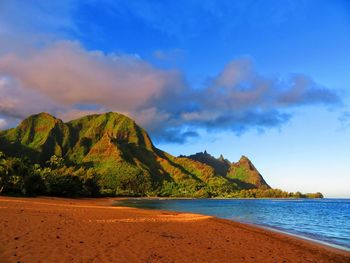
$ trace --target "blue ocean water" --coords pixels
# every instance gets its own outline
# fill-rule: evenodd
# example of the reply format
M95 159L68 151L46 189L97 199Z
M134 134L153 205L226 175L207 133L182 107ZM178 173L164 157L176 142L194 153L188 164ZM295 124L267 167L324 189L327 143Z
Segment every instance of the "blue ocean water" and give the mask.
M199 213L242 222L260 225L300 236L327 243L350 251L350 199L124 199L116 202L116 205L152 209L185 212Z

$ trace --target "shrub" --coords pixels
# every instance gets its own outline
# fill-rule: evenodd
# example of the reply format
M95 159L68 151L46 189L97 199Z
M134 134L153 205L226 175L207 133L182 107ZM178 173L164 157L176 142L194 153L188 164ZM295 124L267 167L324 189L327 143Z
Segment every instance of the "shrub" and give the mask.
M46 192L46 188L43 180L40 174L33 172L25 177L24 176L23 185L23 191L22 189L23 194L29 195L30 196L34 196L40 194L45 194Z
M78 177L69 175L55 175L49 177L47 187L48 185L48 194L56 196L67 196L71 197L78 196L81 194L82 190L82 183L80 179Z

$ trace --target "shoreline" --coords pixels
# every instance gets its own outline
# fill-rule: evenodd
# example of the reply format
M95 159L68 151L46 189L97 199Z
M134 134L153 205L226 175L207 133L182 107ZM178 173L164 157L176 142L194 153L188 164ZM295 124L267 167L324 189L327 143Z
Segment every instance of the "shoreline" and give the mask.
M338 249L343 251L350 252L350 248L343 246L339 244L332 243L321 239L317 239L307 235L308 234L289 232L280 228L272 226L256 223L252 223L224 218L215 216L212 217L218 218L235 222L251 226L260 228L279 233L287 235L314 243L319 245L323 245L327 247ZM198 198L185 198L169 197L171 198L165 197L122 197L115 199L114 206L118 206L117 201L124 200L195 200ZM278 200L299 201L308 200L311 198L233 198L235 200ZM172 210L159 210L151 208L143 207L136 207L123 205L119 207L125 207L141 209L160 211L165 211L181 213L188 213L188 212ZM339 200L349 200L350 198L312 198L311 200L317 199L318 200L325 200L323 199L332 200L332 199ZM232 200L232 198L203 198L205 200Z
M256 224L252 224L252 226L256 227L260 227L265 229L271 231L279 233L293 237L303 240L311 242L317 245L321 245L330 248L332 248L343 251L350 252L350 248L336 244L331 243L326 241L320 240L311 237L300 235L302 234L297 234L290 232L289 232L275 228L263 225ZM241 222L241 223L250 225L247 223Z
M303 235L285 231L280 229L261 224L258 224L243 222L242 221L228 220L250 226L252 227L259 228L269 231L279 233L283 235L286 235L300 240L309 242L315 245L320 245L330 249L334 249L347 252L350 252L350 248L345 247L337 244L330 243L326 241L315 239L311 237L305 236L303 236ZM223 220L227 220L229 219L225 219ZM219 218L222 219L224 218Z
M348 251L336 248L287 234L267 229L258 225L252 225L214 217L197 214L112 206L113 202L121 198L75 199L45 197L29 198L2 197L0 199L0 256L9 262L18 261L22 262L67 261L99 262L103 261L126 262L258 262L331 262L349 262L350 255Z

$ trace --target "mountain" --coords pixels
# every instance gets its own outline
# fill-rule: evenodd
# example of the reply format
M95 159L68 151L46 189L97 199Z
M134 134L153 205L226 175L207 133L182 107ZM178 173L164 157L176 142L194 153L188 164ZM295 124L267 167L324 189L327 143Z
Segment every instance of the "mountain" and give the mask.
M231 165L231 162L227 160L221 155L218 159L207 153L207 151L203 151L205 152L200 152L189 156L185 156L181 155L181 157L186 157L193 160L206 164L210 166L215 170L216 174L223 176L226 176L228 172Z
M262 176L252 163L246 156L242 156L238 162L232 163L221 155L218 159L205 152L200 152L186 157L190 159L213 167L216 174L225 177L234 182L242 188L245 189L255 188L270 189L270 186L267 184Z
M94 170L100 187L105 191L117 194L130 191L139 195L149 194L179 196L219 196L224 192L236 191L242 189L266 189L270 188L248 158L244 157L236 163L232 163L222 157L217 159L205 152L189 156L183 156L175 157L155 147L146 131L128 117L118 113L109 112L104 114L86 116L66 123L47 113L33 115L22 121L17 127L0 132L0 150L8 156L17 157L26 157L33 163L38 163L45 167L52 156L62 157L68 167L82 167Z

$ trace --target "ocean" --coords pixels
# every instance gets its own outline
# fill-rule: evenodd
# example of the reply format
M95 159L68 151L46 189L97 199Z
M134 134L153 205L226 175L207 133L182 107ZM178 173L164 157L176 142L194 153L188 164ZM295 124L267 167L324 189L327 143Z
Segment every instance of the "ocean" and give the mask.
M118 200L115 205L150 209L165 210L196 213L214 216L221 218L267 227L274 230L280 231L305 238L350 251L350 199L154 199L135 198L131 199Z

